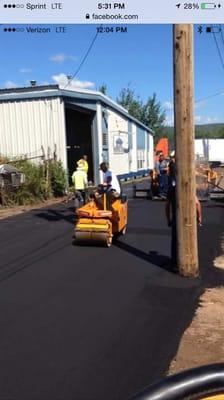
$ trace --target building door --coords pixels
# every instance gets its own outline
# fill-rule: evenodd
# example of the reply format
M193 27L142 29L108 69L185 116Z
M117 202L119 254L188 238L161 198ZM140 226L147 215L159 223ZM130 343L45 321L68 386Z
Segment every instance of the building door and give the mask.
M71 180L72 174L77 166L77 162L83 155L87 155L88 159L89 168L88 175L88 180L93 181L94 174L93 165L93 157L92 134L92 128L95 112L88 110L75 109L66 107L66 124L67 146L67 155L69 176Z

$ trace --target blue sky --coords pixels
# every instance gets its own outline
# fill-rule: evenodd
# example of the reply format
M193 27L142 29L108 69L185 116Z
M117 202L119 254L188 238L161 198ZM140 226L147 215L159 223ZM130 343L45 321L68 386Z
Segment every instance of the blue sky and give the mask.
M109 33L99 34L92 50L72 85L74 87L80 87L88 89L95 89L104 82L107 86L109 96L115 99L122 88L129 86L144 100L155 92L162 105L167 111L167 124L172 126L173 118L172 101L173 97L172 54L172 25L128 25L128 33ZM27 86L30 79L35 79L39 84L46 83L59 83L63 85L66 83L66 75L74 73L96 32L96 25L68 25L66 34L56 34L52 25L52 34L4 33L1 26L0 39L1 47L0 80L0 87ZM212 34L204 33L200 35L195 26L195 100L202 99L221 92L222 94L196 104L195 111L195 117L196 123L215 123L224 122L224 69L220 61L214 39ZM221 34L217 34L217 38L224 60L224 41L222 41Z

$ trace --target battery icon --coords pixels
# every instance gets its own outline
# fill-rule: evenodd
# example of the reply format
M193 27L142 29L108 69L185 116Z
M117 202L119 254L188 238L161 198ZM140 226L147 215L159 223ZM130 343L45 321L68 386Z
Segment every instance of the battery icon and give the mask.
M206 33L216 33L214 34L218 33L221 33L222 31L221 27L217 25L212 25L214 26L210 26L206 27Z
M216 4L214 3L201 3L201 9L204 10L209 10L214 9L216 8Z

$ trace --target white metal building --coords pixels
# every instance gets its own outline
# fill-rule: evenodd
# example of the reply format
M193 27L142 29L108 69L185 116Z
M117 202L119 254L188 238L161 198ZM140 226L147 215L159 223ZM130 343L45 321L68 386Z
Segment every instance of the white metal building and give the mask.
M145 174L148 170L153 168L153 132L133 117L122 107L100 92L79 90L75 91L59 89L57 85L31 87L0 90L0 154L10 157L26 155L34 158L42 155L43 148L45 153L52 152L56 149L57 158L61 160L64 166L71 174L76 165L76 161L84 154L88 154L89 166L89 179L99 183L99 164L103 161L108 161L112 170L121 177L127 177L132 175Z
M216 162L216 161L224 163L224 139L209 139L205 138L203 139L196 139L195 142L195 151L196 159L201 160L206 160L212 162Z

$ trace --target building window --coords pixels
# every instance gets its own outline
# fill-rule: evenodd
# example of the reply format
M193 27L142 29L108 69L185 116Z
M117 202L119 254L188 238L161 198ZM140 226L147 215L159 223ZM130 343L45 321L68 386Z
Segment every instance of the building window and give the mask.
M137 168L139 169L143 169L144 165L144 160L138 160L137 163Z
M107 147L108 147L108 133L103 133L102 136L102 144L104 148Z
M145 151L143 150L138 150L137 153L137 168L140 169L144 169L145 161Z

